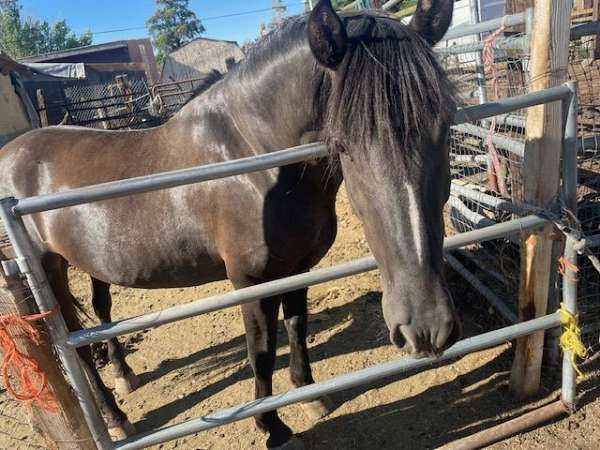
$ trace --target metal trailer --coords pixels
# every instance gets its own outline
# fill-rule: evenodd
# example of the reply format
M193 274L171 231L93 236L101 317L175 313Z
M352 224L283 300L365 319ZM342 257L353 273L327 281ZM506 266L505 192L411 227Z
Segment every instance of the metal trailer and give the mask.
M416 359L405 357L318 383L250 402L150 432L138 434L116 442L111 442L106 425L99 413L76 351L77 347L134 331L153 327L223 308L375 269L374 258L364 258L337 266L285 278L163 310L75 332L69 332L61 314L52 315L45 320L50 336L78 399L97 446L101 450L131 450L144 448L222 425L294 403L314 399L320 396L411 370L421 369L472 352L488 348L518 337L559 326L562 318L558 312L460 341L437 358ZM328 155L325 145L315 143L258 156L113 182L62 192L21 199L7 198L0 200L0 214L16 256L14 260L6 262L5 270L12 273L20 272L26 277L40 312L52 311L57 303L48 283L40 261L24 226L23 216L50 210L194 183L296 163ZM455 124L478 120L545 103L561 101L568 114L564 114L563 177L563 195L571 209L574 203L577 171L575 143L577 128L576 87L572 82L551 89L460 110L455 117ZM547 222L547 218L539 215L529 215L518 219L446 238L444 246L447 251L474 243L509 235L541 226ZM574 410L576 399L576 378L568 352L564 357L562 400L568 408ZM576 314L576 280L571 272L565 277L564 302L570 313ZM575 263L577 254L572 239L567 239L565 256Z

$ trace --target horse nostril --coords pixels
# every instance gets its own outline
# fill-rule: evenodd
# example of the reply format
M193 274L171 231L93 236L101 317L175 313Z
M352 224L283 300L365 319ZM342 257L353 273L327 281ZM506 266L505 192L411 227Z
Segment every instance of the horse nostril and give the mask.
M462 329L460 322L456 321L452 322L452 329L450 334L444 346L444 350L450 347L460 340L460 339L462 335Z
M402 349L404 348L407 342L405 338L400 329L400 326L394 326L390 332L390 340L397 348Z

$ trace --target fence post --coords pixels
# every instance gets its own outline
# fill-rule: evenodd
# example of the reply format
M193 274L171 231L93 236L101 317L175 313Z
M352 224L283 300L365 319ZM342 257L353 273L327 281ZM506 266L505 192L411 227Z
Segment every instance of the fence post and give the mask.
M95 450L96 446L85 421L78 402L64 377L60 366L54 354L52 346L48 339L42 339L39 345L29 339L21 337L18 332L9 325L7 331L13 336L18 350L35 359L48 377L48 385L56 398L59 412L50 412L33 403L31 407L31 426L42 435L48 447L59 450ZM4 271L0 268L0 316L8 316L15 315L22 316L34 313L32 306L33 301L27 298L28 288L19 276L6 276ZM0 259L5 261L12 257L10 247L3 241L4 245L0 249ZM0 238L3 233L2 222L0 220Z
M577 199L578 167L577 163L578 109L577 84L571 80L568 85L572 93L568 101L563 101L563 107L568 112L565 116L565 126L563 160L563 200L570 213L577 217L577 210L578 204ZM563 295L563 304L567 311L576 316L578 312L577 298L578 290L577 274L576 272L578 255L575 247L576 239L568 235L565 243L564 256L565 260L571 263L566 265L562 279ZM561 400L570 413L575 412L577 405L577 382L576 371L573 365L573 350L565 350L563 356Z
M44 93L42 89L37 89L36 94L38 106L38 110L40 121L42 127L46 127L49 125L48 120L48 114L47 110L45 97Z
M523 198L528 203L546 208L551 206L559 193L560 169L560 159L562 151L562 109L559 101L530 108L527 117L527 139L522 171L524 175ZM531 39L530 80L530 91L536 91L562 84L567 78L569 35L572 0L534 0L534 19ZM545 314L556 264L552 257L557 243L553 238L553 225L548 225L538 231L522 235L520 292L519 297L519 320L528 320ZM511 391L520 398L536 394L539 388L544 341L544 332L539 332L517 340L510 382Z
M112 449L112 443L105 423L96 404L89 384L77 354L76 350L66 345L68 329L61 314L53 314L44 319L54 348L59 358L80 406L79 417L85 419L90 433L98 450L108 450ZM5 230L14 251L14 256L25 263L22 271L40 312L47 313L57 308L57 301L47 279L38 254L30 240L22 217L12 213L15 202L15 198L5 198L0 200L0 218L4 223Z

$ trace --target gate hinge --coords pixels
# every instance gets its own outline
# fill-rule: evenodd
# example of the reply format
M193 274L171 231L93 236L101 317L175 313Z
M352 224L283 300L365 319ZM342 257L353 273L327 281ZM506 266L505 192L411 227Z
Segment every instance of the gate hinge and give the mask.
M30 273L31 269L28 262L26 258L14 258L16 259L4 260L2 262L2 266L3 270L7 277L14 277L20 274L24 275Z

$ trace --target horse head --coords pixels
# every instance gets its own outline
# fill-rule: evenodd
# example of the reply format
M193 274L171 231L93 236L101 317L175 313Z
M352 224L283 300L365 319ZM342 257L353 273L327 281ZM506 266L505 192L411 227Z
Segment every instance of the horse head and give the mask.
M340 153L341 167L351 202L364 227L367 240L380 269L383 285L383 313L393 343L416 355L438 354L460 338L460 325L443 275L443 207L449 196L450 178L448 148L448 135L455 108L452 86L436 59L431 47L444 36L452 18L453 0L420 0L415 14L408 27L383 12L336 14L329 0L321 0L309 17L307 30L310 49L329 79L324 93L327 106L321 124L323 140Z

